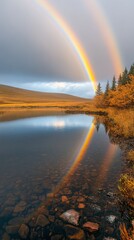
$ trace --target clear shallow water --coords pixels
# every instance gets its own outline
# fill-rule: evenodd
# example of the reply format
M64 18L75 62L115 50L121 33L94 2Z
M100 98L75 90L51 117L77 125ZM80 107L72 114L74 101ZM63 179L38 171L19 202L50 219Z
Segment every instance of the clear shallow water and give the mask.
M115 145L111 143L103 125L100 125L99 130L95 129L92 138L88 138L88 141L79 162L73 169L73 176L69 174L72 167L81 153L80 149L83 147L88 134L92 126L94 118L86 115L65 115L61 116L50 116L31 118L5 122L0 122L0 218L1 234L10 220L16 217L25 217L34 212L41 203L46 200L48 193L54 193L58 184L57 197L58 201L54 202L54 206L49 206L52 212L55 207L59 206L60 213L60 206L61 196L64 195L71 197L78 195L86 196L91 205L96 204L100 206L101 210L99 213L90 211L89 219L100 221L100 217L110 214L116 214L120 217L117 206L107 201L107 193L116 191L118 177L121 171L120 149ZM68 207L77 209L78 206L74 203L74 198ZM15 209L20 202L23 202L23 207L17 211ZM62 206L62 211L67 208Z

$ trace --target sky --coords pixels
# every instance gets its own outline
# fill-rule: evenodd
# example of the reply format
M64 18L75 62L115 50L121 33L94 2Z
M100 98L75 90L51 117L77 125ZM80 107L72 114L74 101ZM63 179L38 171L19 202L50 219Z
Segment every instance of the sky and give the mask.
M0 84L4 84L12 86L40 91L51 92L61 92L89 98L94 95L93 87L91 81L88 77L81 63L79 56L63 31L47 12L44 6L40 4L44 1L48 1L58 12L59 14L70 27L79 40L87 55L90 62L97 81L104 87L107 81L111 81L114 75L118 75L121 68L117 70L118 61L123 68L125 67L129 68L134 61L134 27L133 29L134 16L133 12L134 6L134 0L75 0L12 0L0 1ZM97 8L90 3L96 2Z

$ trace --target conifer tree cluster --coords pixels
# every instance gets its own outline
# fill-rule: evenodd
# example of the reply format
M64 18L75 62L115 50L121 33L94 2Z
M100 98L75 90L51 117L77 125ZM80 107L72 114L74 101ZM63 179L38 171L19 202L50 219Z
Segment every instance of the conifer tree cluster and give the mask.
M114 75L111 85L108 80L104 92L102 91L101 84L99 83L96 90L96 95L94 99L96 107L121 107L119 108L131 107L134 103L134 64L132 64L129 71L128 71L126 67L121 75L120 73L118 80L117 81Z

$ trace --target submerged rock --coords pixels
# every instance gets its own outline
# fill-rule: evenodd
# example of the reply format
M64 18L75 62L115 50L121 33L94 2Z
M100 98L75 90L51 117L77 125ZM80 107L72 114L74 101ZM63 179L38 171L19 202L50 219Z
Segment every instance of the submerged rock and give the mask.
M22 201L20 202L16 205L14 209L14 213L16 213L23 212L26 208L26 202Z
M83 226L83 228L86 228L89 232L93 233L91 232L95 232L99 230L99 224L98 223L90 222L86 222Z
M108 197L112 198L116 195L112 192L108 192L107 195Z
M105 233L109 234L113 234L114 230L114 228L110 226L106 226L105 229Z
M95 204L91 204L90 206L92 210L97 211L95 212L100 212L101 211L101 207L99 205Z
M81 203L85 202L85 198L81 196L79 198L78 196L77 202Z
M6 226L6 231L7 233L13 235L11 234L16 234L18 232L20 225L8 225L10 226Z
M106 218L108 222L112 224L113 223L114 223L117 218L116 216L112 215L108 216Z
M2 237L2 240L10 240L10 236L6 233L4 233Z
M8 223L8 225L20 225L24 223L25 221L26 220L22 217L15 217L11 219L10 219Z
M54 194L52 193L48 193L47 196L47 198L53 198L54 196Z
M69 202L67 196L62 196L61 199L62 203L68 203Z
M70 210L69 210L60 215L60 218L65 221L72 224L77 225L78 225L79 217L80 219L80 214L76 211L72 209Z
M51 240L63 240L64 239L62 235L58 234L57 235L53 235L51 238Z
M74 239L79 240L85 240L85 234L83 230L77 227L71 225L67 225L64 227L67 237L67 239L71 239L76 240Z
M40 214L37 219L36 224L36 226L39 226L44 227L49 224L49 221L47 217L41 214Z
M21 238L23 239L27 239L29 233L29 229L27 225L23 224L22 224L18 232Z
M13 212L14 207L5 207L1 212L0 214L0 218L7 217Z
M44 206L40 206L37 211L38 216L39 215L42 214L48 216L49 214L49 213L48 209Z
M79 203L78 206L79 209L84 209L85 208L85 204L81 203Z
M53 215L49 215L48 218L50 222L54 222L55 221L55 217Z

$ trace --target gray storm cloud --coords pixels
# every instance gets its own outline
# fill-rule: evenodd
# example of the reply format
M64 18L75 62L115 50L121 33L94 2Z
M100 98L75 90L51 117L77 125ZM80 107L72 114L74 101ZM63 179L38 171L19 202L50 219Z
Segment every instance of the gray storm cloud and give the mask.
M36 0L31 1L29 0L5 0L0 2L0 73L4 80L4 74L9 76L22 76L17 81L26 82L25 77L30 77L30 81L37 82L37 78L44 82L46 78L50 81L56 80L57 81L73 81L78 82L82 80L87 80L86 75L82 67L77 55L73 50L73 48L61 30L54 21L50 18L45 10L40 6ZM90 59L96 74L98 82L113 78L114 70L110 56L103 37L102 37L97 25L90 13L90 10L87 11L83 1L73 0L64 1L62 0L50 0L51 4L57 8L60 13L72 27L84 46ZM134 62L134 49L133 45L134 37L134 27L133 29L134 16L133 12L134 6L134 1L132 0L127 1L123 0L114 0L110 1L106 0L101 0L99 3L106 14L109 22L112 27L119 49L122 60L125 66L129 67ZM14 81L12 77L11 79L8 77L9 84Z
M39 7L37 3L34 5L31 1L27 0L20 1L16 0L5 0L4 2L0 2L0 53L0 72L7 73L41 76L51 76L60 78L65 77L69 79L78 79L78 80L84 76L83 71L80 64L71 47L64 36L59 30L57 26L49 19L45 11Z

